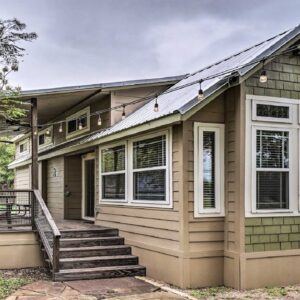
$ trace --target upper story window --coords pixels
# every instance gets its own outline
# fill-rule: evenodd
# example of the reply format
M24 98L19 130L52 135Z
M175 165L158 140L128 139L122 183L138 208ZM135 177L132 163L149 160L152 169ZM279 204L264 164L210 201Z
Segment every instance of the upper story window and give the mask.
M169 179L170 174L169 161L170 157L169 152L169 132L167 131L161 133L150 135L143 138L135 139L131 139L121 144L107 147L100 149L101 164L100 185L100 189L101 201L118 202L122 202L131 205L160 206L165 207L171 205Z
M224 215L224 124L195 123L194 126L194 213L195 217L204 216L217 216Z
M87 108L83 109L76 113L68 117L66 121L66 137L69 138L73 137L82 133L86 132L90 130L90 107L85 107Z
M51 126L39 132L38 137L38 141L39 147L43 147L49 145L53 143L53 130L52 126Z
M29 152L29 141L27 138L25 141L21 141L19 144L19 152L20 154L24 154Z
M252 103L252 120L259 121L275 122L292 123L293 119L292 121L291 105L282 103L266 101L255 101L255 99Z

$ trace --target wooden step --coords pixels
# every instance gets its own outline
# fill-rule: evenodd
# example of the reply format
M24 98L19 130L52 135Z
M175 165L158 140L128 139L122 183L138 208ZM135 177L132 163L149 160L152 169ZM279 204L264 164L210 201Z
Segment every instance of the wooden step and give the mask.
M118 237L120 236L116 236L114 237L98 237L78 238L61 238L60 241L60 247L62 248L79 247L100 246L119 245L123 245L124 243L124 238Z
M75 230L71 229L65 230L61 230L60 232L61 234L61 238L70 238L89 237L104 237L117 236L118 234L118 229L106 228L102 227L104 228L91 229Z
M136 256L130 255L115 255L113 256L98 256L90 257L68 258L64 258L60 259L60 268L63 269L70 269L89 268L102 267L132 265L137 265L138 263L138 259Z
M145 267L138 265L131 265L129 266L121 266L101 267L81 269L70 269L60 270L60 272L54 274L54 280L57 281L80 280L83 279L90 279L113 278L119 277L136 276L146 276L146 271Z
M85 247L65 248L61 248L60 251L60 258L82 257L95 256L99 256L120 255L127 255L131 254L131 247L130 247L126 245L114 245L110 246L97 246Z

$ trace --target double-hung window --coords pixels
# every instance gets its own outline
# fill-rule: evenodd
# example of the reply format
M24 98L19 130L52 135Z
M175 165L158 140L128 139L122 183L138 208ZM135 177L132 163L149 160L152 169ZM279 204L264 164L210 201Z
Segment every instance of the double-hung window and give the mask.
M204 216L219 216L224 214L224 125L218 124L195 123L194 128L194 207L194 213L195 217Z
M102 149L100 150L101 160L101 189L102 193L101 197L103 200L114 201L126 201L126 149L124 144L112 147Z
M101 164L100 171L100 181L101 179L100 189L101 201L118 203L122 202L131 205L160 206L168 207L171 205L169 179L170 174L169 165L169 134L166 130L164 133L149 135L143 138L130 139L119 145L108 147L104 147L100 149Z

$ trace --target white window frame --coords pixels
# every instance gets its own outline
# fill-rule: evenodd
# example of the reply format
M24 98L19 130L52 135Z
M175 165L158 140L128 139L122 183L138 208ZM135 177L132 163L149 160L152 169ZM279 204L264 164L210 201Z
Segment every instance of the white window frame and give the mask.
M83 109L73 114L66 118L66 139L69 139L82 134L83 133L88 132L90 129L90 106L88 106ZM68 133L68 125L69 121L78 119L81 115L83 115L86 114L87 116L87 126L84 128L83 129L74 131L70 133Z
M171 128L166 130L160 131L154 133L132 138L122 142L99 147L99 176L100 180L99 189L99 199L101 204L110 204L130 206L144 207L163 208L173 208L172 189L172 170L171 166L172 150L172 138ZM166 168L166 201L137 200L133 200L133 147L133 142L147 140L147 139L157 137L157 136L166 135L166 166L161 168ZM125 180L126 187L125 188L125 198L123 201L102 199L102 190L101 153L101 149L105 149L113 147L117 145L125 145L125 155L126 159L125 164L126 169ZM137 169L137 171L150 170L150 168L145 169ZM152 168L156 170L161 167L159 167Z
M127 176L127 168L128 170L127 155L128 151L127 150L127 142L118 142L120 143L116 143L110 144L106 146L99 147L99 195L101 202L114 203L126 203L128 200L127 189L128 191ZM102 196L102 176L109 175L116 175L119 174L125 174L125 198L123 199L103 199ZM113 148L118 146L122 146L123 144L125 147L125 169L120 171L108 172L102 172L102 150Z
M267 101L257 100L253 100L252 103L252 120L255 121L269 122L280 123L293 123L293 113L292 106L291 104L287 104L283 102ZM257 106L258 104L274 106L283 106L288 108L289 110L289 118L279 118L267 117L257 116Z
M18 149L19 155L24 155L29 153L29 145L30 147L29 143L29 139L28 138L24 140L19 142ZM26 145L27 143L27 149L21 152L20 150L21 146L22 145Z
M223 216L225 215L224 200L224 124L210 123L203 123L195 122L194 125L194 217L212 217ZM216 208L204 208L203 205L203 138L203 132L208 132L215 132L215 198Z
M38 137L38 148L41 149L45 147L53 144L53 126L50 126L46 128L40 131L39 130ZM50 137L50 139L51 141L47 143L45 142L44 144L40 145L39 142L39 138L41 135L45 135L45 137ZM51 131L50 132L50 136L47 136L46 133L47 130Z
M275 97L250 95L246 95L246 118L245 123L246 127L245 158L245 193L244 197L245 201L245 217L266 217L289 216L300 216L300 193L299 172L300 168L299 155L300 129L298 121L299 104L299 100ZM289 209L279 209L257 210L256 207L256 130L289 131L289 166L290 170L289 181ZM253 102L260 102L273 105L274 102L279 104L281 106L290 106L290 116L293 123L281 122L276 118L275 122L268 118L264 121L260 120L253 120Z

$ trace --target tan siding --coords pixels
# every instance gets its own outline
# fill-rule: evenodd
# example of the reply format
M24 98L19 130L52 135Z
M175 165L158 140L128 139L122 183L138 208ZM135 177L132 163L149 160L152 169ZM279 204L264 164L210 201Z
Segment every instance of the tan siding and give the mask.
M31 181L30 166L24 166L26 167L21 167L16 169L15 172L14 188L17 189L29 189L31 185L30 183Z
M47 204L50 211L54 218L63 219L64 215L64 157L59 157L48 160L47 177Z

